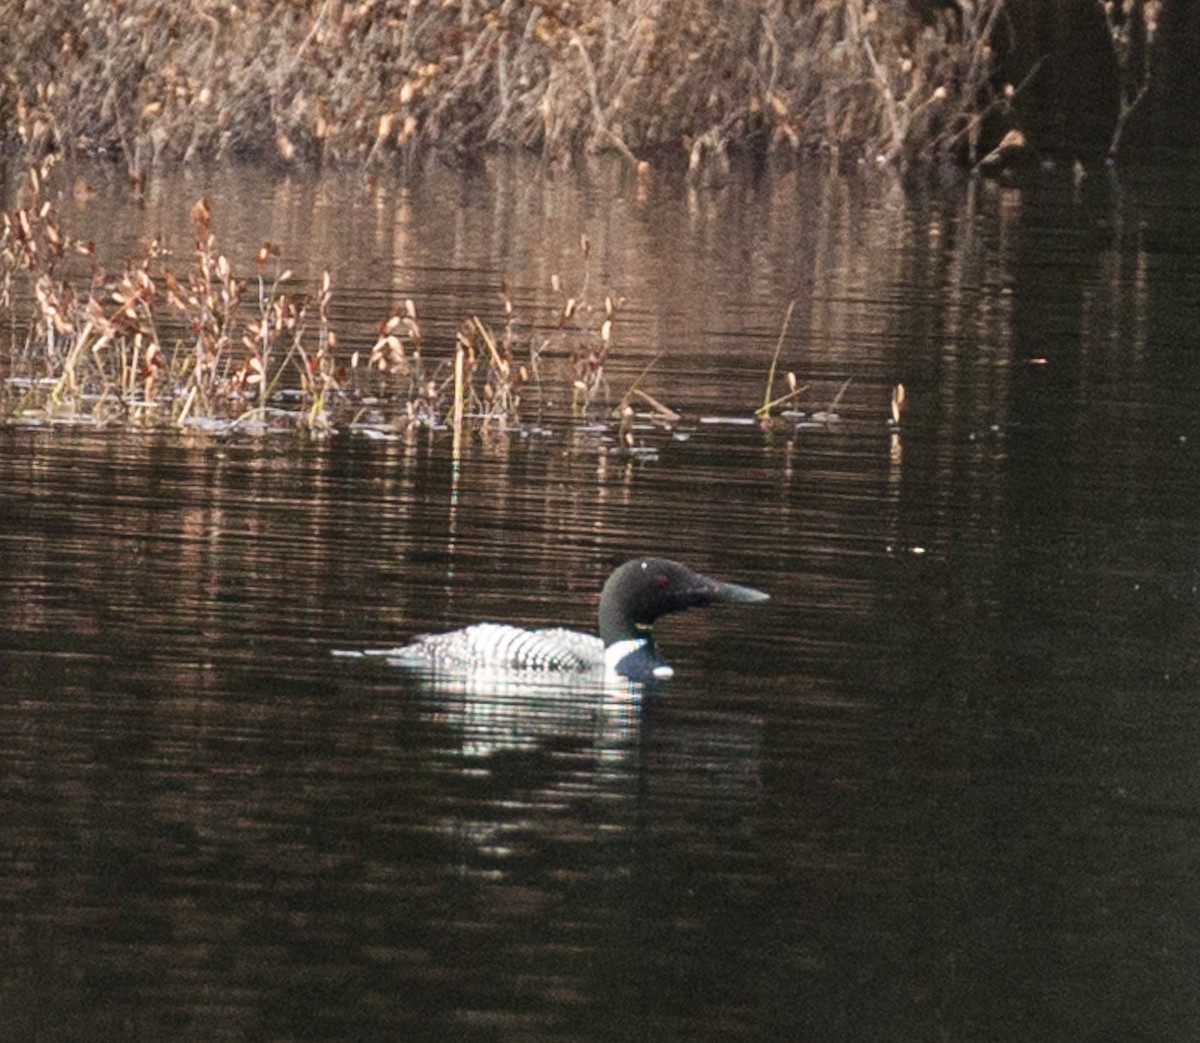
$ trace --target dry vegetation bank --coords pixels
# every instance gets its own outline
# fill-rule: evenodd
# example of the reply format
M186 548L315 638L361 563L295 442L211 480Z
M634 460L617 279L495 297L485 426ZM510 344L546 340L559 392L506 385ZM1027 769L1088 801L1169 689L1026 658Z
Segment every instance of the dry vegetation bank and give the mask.
M7 0L0 46L0 133L34 160L49 151L107 152L121 157L136 180L157 162L209 160L233 153L293 160L395 163L435 150L464 157L486 147L527 147L555 158L583 150L616 150L639 160L666 153L683 154L698 168L721 162L730 150L783 151L819 149L898 162L916 156L973 162L983 115L1008 102L993 82L993 40L1008 29L1002 0L703 0L459 0L193 0Z

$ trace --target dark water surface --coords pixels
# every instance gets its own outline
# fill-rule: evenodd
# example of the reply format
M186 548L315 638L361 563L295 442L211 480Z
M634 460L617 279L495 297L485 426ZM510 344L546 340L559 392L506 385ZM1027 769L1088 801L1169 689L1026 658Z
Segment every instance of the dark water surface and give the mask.
M208 191L230 253L279 240L305 278L333 270L346 343L365 342L396 299L417 296L435 336L487 305L505 273L531 315L551 315L550 272L624 296L612 369L618 390L662 350L645 386L685 415L675 430L641 429L642 457L615 453L610 432L551 422L469 447L456 468L443 433L379 443L343 433L323 443L29 428L0 432L0 1038L16 1040L1193 1040L1200 1035L1200 539L1200 188L1195 175L1092 176L1079 190L1048 173L1025 187L903 192L816 171L773 174L688 196L607 168L547 182L502 163L468 180L437 170L411 186L283 181L244 171L160 183L141 212L102 193L74 218L113 255L154 232L186 252L186 202ZM614 561L648 551L771 591L773 601L666 619L657 630L677 678L647 701L571 689L432 690L385 667L331 656L482 618L590 627L599 588ZM798 301L781 364L814 386L805 408L824 408L851 377L832 424L772 429L698 422L707 413L746 415L757 403L787 301ZM912 403L896 436L885 425L891 384L903 380ZM593 242L587 275L576 244L584 231Z

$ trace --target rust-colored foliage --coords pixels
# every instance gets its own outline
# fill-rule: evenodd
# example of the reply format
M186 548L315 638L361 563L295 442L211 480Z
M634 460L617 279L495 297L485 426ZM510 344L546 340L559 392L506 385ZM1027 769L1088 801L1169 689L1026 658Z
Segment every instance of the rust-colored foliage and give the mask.
M27 172L18 206L0 220L0 310L12 331L27 323L23 339L14 334L0 346L0 421L14 419L191 427L223 432L301 429L320 436L334 431L336 422L369 414L375 427L401 431L442 426L451 407L461 420L465 408L479 433L519 422L525 389L541 386L540 358L551 345L570 358L579 409L586 410L600 397L616 306L610 297L597 330L588 330L585 298L569 296L549 340L519 327L511 284L502 285L503 324L496 330L475 315L464 321L448 354L459 359L457 385L449 360L428 359L417 304L405 299L379 326L365 367L357 351L341 359L331 317L332 279L325 271L314 293L298 289L277 245L265 241L252 257L253 275L242 276L218 245L213 207L205 198L190 208L195 243L190 264L181 271L167 267L159 242L151 240L113 276L91 263L92 244L77 242L59 227L52 203L42 197L51 160Z

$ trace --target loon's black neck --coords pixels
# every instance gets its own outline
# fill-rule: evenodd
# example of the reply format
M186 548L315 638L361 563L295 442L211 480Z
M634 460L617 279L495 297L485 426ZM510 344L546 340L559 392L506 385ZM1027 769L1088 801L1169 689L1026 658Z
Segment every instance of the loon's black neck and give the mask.
M619 642L642 640L647 642L647 651L654 652L649 628L660 616L718 602L759 602L768 600L768 595L753 588L722 582L699 574L674 561L658 558L639 558L626 563L612 573L602 591L599 610L599 635L607 649Z

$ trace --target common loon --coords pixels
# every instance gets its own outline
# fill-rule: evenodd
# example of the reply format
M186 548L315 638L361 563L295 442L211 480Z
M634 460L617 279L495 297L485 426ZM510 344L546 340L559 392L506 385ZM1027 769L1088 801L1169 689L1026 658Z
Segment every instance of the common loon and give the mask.
M649 627L662 615L719 602L754 603L769 600L769 595L754 588L715 580L668 559L644 557L625 562L610 575L602 590L598 615L599 637L563 628L532 629L491 623L476 624L450 633L421 635L403 647L385 653L391 661L403 666L440 674L477 670L498 671L588 672L603 670L606 675L641 682L669 679L674 669L659 656Z

